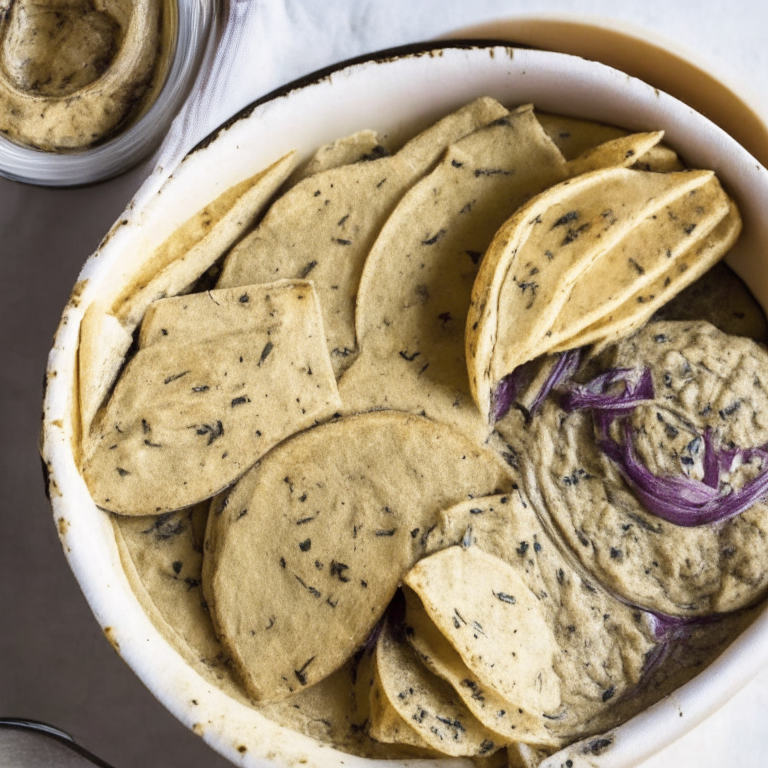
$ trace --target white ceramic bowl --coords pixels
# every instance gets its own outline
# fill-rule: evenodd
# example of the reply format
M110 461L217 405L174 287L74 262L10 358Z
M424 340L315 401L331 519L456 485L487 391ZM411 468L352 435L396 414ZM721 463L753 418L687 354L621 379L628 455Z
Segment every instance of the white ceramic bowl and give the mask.
M666 141L695 166L713 168L739 204L744 218L744 234L729 260L765 308L768 304L768 172L727 134L692 109L640 81L602 65L571 56L483 43L475 45L452 42L386 52L330 69L279 90L237 115L189 154L156 194L151 176L85 266L61 321L49 359L41 444L54 516L68 560L104 632L124 659L164 705L224 756L242 766L291 765L370 767L373 761L345 754L279 726L215 689L194 672L160 635L141 608L123 573L110 521L95 506L77 469L75 445L78 438L77 365L79 327L86 308L96 299L112 292L140 268L143 254L148 254L188 217L232 185L248 177L295 147L306 157L317 145L366 127L396 138L407 136L477 96L490 95L509 105L533 101L539 109L608 122L631 129L666 129ZM723 704L768 662L768 612L764 612L707 670L666 699L605 736L573 745L544 762L546 768L593 766L616 768L633 766L681 736Z

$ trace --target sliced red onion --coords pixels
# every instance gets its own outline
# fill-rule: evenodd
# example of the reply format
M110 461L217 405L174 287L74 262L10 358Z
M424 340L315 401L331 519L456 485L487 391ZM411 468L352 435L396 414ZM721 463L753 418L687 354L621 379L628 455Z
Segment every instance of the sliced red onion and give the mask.
M532 415L539 409L550 392L565 380L570 379L576 372L580 366L582 354L582 349L574 349L562 353L550 372L540 390L532 402L528 412Z
M651 626L654 637L658 640L665 640L684 631L696 626L711 624L721 620L726 614L706 614L701 616L689 617L678 617L653 611L649 613Z
M768 464L765 460L766 448L746 449L744 453L757 455L764 459L760 474L737 491L730 491L721 495L717 487L712 485L711 469L706 468L711 461L705 458L705 476L708 482L704 482L682 475L678 477L656 476L637 459L632 446L632 430L628 421L623 421L623 441L620 445L610 438L603 438L599 444L602 451L614 462L637 497L650 512L673 524L685 527L692 527L726 520L745 511L768 494ZM711 436L705 434L708 453L714 453Z
M494 422L502 418L509 410L535 376L537 368L534 360L517 367L500 381L492 397L492 413ZM530 406L528 412L531 416L539 409L550 392L564 380L570 378L578 369L581 360L582 350L576 349L562 352Z
M640 688L647 683L655 671L666 659L672 649L673 643L686 643L694 627L716 623L724 618L728 614L709 614L701 616L683 618L655 612L649 612L651 627L654 638L658 643L646 657L642 679L639 684Z
M529 385L535 374L535 367L532 361L515 368L511 373L501 379L492 396L492 414L494 422L499 420L506 414L525 388Z
M703 462L704 472L703 481L706 485L715 489L719 488L720 464L719 457L713 444L711 428L707 427L704 433L704 442L705 450ZM731 462L728 463L728 471L730 471Z
M569 391L562 397L561 406L568 412L579 409L585 409L612 411L614 416L629 415L637 405L654 398L655 394L650 369L616 368L607 371L597 376L584 385L572 385ZM618 384L624 384L621 392L611 391Z

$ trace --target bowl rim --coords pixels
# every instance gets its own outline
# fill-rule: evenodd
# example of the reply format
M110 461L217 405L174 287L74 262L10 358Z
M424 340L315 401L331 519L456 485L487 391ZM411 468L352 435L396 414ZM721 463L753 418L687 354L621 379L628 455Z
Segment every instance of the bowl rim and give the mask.
M601 64L565 54L541 51L502 40L466 40L421 43L387 49L356 57L325 68L280 87L245 107L192 148L169 177L156 168L85 264L62 316L48 360L44 397L41 451L48 495L64 552L91 608L112 645L155 696L188 727L229 760L239 765L304 764L368 768L378 762L344 753L265 719L253 725L255 711L238 703L200 677L163 638L139 604L122 571L114 572L116 548L109 552L90 549L90 531L84 531L71 518L81 502L97 511L77 470L72 442L77 436L68 426L75 383L79 327L88 298L93 303L96 289L103 282L129 236L150 220L145 214L157 196L158 172L163 176L162 191L179 190L206 149L254 117L275 107L277 101L332 80L333 75L359 76L372 66L425 57L440 59L446 54L506 55L514 68L516 58L528 58L599 74L643 93L649 104L654 100L680 112L681 118L706 128L705 133L721 151L729 150L738 160L738 172L752 176L744 184L755 183L760 204L768 210L768 171L720 129L685 105L640 81ZM768 608L704 672L660 702L608 733L573 744L542 763L542 768L557 768L570 759L573 766L627 767L636 765L694 727L741 689L768 660ZM732 265L747 279L756 274L747 252L734 255ZM751 208L763 238L768 244L768 227ZM440 762L467 766L469 761L448 759ZM100 533L113 529L108 520L102 520ZM394 761L404 765L420 765L424 761Z

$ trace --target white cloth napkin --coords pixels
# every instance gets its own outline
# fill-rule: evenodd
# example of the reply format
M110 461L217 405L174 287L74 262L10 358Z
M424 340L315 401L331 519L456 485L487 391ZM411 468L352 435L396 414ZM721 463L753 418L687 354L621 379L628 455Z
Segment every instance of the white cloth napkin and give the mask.
M637 25L686 47L747 96L768 116L768 93L763 85L768 79L768 46L765 39L768 26L768 1L742 0L737 6L717 0L630 0L466 0L230 0L194 88L153 161L156 169L141 192L148 195L157 189L178 164L186 152L229 117L253 101L280 86L323 67L365 53L440 36L458 28L513 16L571 15L582 19L585 15ZM645 768L715 768L726 765L754 768L768 767L768 734L763 726L768 706L768 669L714 717L644 765Z

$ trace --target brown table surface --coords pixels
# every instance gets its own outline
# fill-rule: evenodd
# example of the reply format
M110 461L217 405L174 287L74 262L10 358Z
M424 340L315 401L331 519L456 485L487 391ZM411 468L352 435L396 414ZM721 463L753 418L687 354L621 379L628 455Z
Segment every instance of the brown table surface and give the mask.
M165 710L109 645L95 620L64 557L46 500L37 443L41 413L42 384L48 351L62 310L82 265L139 186L147 170L141 166L117 179L85 188L59 190L39 188L0 179L0 422L4 435L0 455L0 716L42 720L62 729L115 768L195 767L220 768L230 765Z

